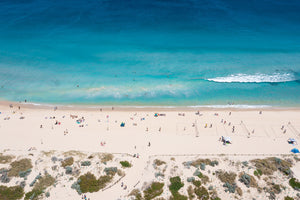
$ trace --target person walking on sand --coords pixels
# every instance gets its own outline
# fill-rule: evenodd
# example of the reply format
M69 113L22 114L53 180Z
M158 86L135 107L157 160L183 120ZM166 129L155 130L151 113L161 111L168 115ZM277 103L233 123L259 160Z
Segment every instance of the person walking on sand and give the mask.
M150 141L148 144L149 148L151 145Z

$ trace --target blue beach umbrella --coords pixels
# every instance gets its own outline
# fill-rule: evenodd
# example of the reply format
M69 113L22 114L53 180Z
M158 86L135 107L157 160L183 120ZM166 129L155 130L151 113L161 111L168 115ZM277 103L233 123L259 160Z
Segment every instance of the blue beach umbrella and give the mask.
M300 153L299 150L300 149L294 148L291 150L291 152L296 153Z

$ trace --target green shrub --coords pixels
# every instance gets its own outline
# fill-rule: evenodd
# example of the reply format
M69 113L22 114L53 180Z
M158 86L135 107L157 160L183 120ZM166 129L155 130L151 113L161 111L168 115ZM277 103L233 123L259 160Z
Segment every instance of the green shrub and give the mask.
M196 187L200 187L201 185L201 181L197 180L193 181L193 183Z
M171 192L171 193L176 192L178 192L179 189L185 185L181 182L181 180L179 176L174 177L170 178L171 186L170 184L169 188Z
M127 168L131 167L131 164L127 161L120 161L120 165L121 163L122 167Z
M105 168L104 171L106 174L107 175L114 176L117 172L117 170L118 172L117 167L107 167L109 168Z
M272 191L276 194L277 194L281 193L281 189L280 185L276 184L272 184L271 191Z
M80 187L80 191L83 193L92 192L96 192L103 188L112 180L112 176L106 175L107 176L102 176L98 179L92 174L89 171L88 173L81 176L79 178L77 182L78 183Z
M42 176L39 180L38 178L38 182L35 184L34 189L39 190L44 190L49 187L53 185L55 182L55 178L54 178L50 175L46 174L48 175Z
M150 187L145 190L144 193L144 198L145 200L149 200L153 199L158 196L159 196L163 193L163 189L164 183L157 182L153 182Z
M204 200L208 200L209 198L209 194L206 188L204 187L198 187L194 189L194 191L196 195L198 198L199 199Z
M283 200L294 200L294 198L287 196L283 198L285 199Z
M30 174L32 170L31 169L27 169L29 170L19 172L19 176L23 178L25 178Z
M205 170L206 166L205 163L200 163L200 168L201 170Z
M193 177L188 177L187 180L187 182L191 182L195 181L195 178Z
M54 184L55 182L55 178L47 174L48 175L42 176L44 177L36 178L41 175L39 175L34 179L39 181L34 185L34 186L33 190L25 194L25 200L29 199L32 200L36 200L40 199L41 194L45 193L43 191Z
M41 178L41 175L40 172L30 184L30 187L33 187L37 180Z
M128 196L134 196L136 200L142 200L142 195L139 189L133 189Z
M258 169L254 171L254 175L258 177L260 177L262 175L262 171L259 169Z
M99 182L94 175L89 172L88 173L79 177L80 181L79 186L80 184L80 188L83 193L92 192L90 193L95 192L96 192L100 190L100 187Z
M187 200L188 198L186 196L182 195L177 192L178 193L173 194L172 198L171 196L170 199L171 200Z
M64 167L69 166L73 164L74 162L74 158L73 157L69 157L67 158L62 161L61 162L62 167L66 168Z
M209 177L201 173L197 176L201 179L201 180L203 184L205 184L209 182Z
M170 199L177 200L186 200L187 198L187 197L178 193L178 192L184 185L181 181L180 177L178 176L170 178L171 185L169 186L169 190L170 190L172 194L172 198Z
M76 190L79 195L83 194L82 193L80 188L80 184L78 184L82 181L79 179L71 185L71 188Z
M249 175L250 174L248 174L244 172L245 173L240 173L239 177L240 175L240 177L239 181L243 183L248 187L256 187L258 186L256 181L254 177Z
M227 182L222 186L226 188L225 191L225 192L234 193L235 193L235 191L237 187L235 183L231 184Z
M194 199L195 197L193 187L190 185L187 189L188 196L190 200Z
M43 194L43 190L41 190L33 189L33 190L25 194L25 198L23 199L28 200L38 200L40 195Z
M0 199L3 200L14 200L21 199L23 197L24 193L24 189L22 187L18 186L8 187L4 186L0 186Z
M48 192L46 192L45 195L47 198L50 197L50 193Z
M73 168L69 166L66 166L65 169L65 173L68 174L72 174Z
M300 182L296 181L296 179L295 178L291 178L289 181L289 185L294 189L298 191L300 191Z
M8 176L19 176L19 173L22 172L26 171L32 168L33 167L31 163L31 160L29 159L20 159L22 160L15 161L10 164L11 166L11 167L8 173Z
M99 181L99 185L100 189L102 189L106 187L108 183L110 183L113 178L113 176L105 175L107 176L99 176L101 177L97 180Z
M82 163L81 161L81 166L90 166L91 165L91 161L83 161Z

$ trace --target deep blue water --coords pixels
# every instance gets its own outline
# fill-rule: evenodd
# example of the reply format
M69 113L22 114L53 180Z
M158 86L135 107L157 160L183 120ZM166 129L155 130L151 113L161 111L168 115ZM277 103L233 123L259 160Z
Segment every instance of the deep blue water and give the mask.
M232 102L236 104L294 106L300 106L300 0L172 0L69 0L65 1L53 0L0 0L0 99L19 101L26 99L31 102L73 104L140 105L222 105Z

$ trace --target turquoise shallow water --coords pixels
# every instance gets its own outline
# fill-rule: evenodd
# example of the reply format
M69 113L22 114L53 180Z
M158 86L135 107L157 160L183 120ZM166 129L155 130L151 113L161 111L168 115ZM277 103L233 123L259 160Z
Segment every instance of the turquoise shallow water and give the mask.
M229 103L255 105L300 106L300 1L240 1L230 0L197 1L189 0L169 1L151 0L137 1L91 1L76 0L72 1L52 1L48 0L12 1L0 1L0 98L13 101L27 100L38 103L128 105L163 105L182 106L205 105L225 105Z

